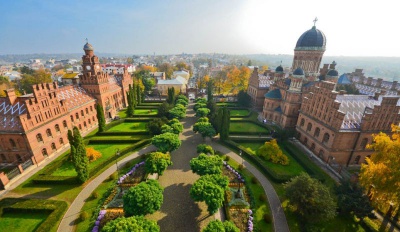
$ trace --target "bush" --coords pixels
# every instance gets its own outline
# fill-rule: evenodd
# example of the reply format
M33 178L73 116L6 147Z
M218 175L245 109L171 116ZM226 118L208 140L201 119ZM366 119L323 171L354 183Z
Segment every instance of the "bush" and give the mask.
M226 155L225 158L225 160L226 162L230 161L230 156Z
M275 139L274 139L269 142L265 142L265 144L260 147L257 152L257 155L270 162L284 165L288 165L289 164L289 160L287 156L283 154L282 150L280 148Z
M242 171L244 169L244 165L242 164L241 163L238 167L238 170Z
M271 216L268 214L264 214L264 216L263 217L265 222L268 223L268 224L272 222Z
M85 211L81 212L81 213L79 217L80 221L82 222L88 219L89 218L89 214Z
M94 148L90 147L88 148L86 148L86 154L89 160L89 162L92 162L98 159L99 157L100 159L102 155L98 150L97 152Z
M97 191L93 191L95 192L92 192L91 197L93 199L97 199L99 197L99 193Z
M251 179L251 181L253 184L257 184L258 183L258 179L257 178L253 176Z
M119 175L115 172L109 176L109 179L112 180L117 180L118 176Z
M214 151L212 147L212 146L205 144L199 144L197 147L197 153L202 153L214 155Z

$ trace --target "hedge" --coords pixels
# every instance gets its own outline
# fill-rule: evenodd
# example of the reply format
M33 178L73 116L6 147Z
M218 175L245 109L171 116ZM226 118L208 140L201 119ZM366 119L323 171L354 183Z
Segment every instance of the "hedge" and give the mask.
M57 231L57 227L62 219L64 214L68 207L67 203L63 201L50 200L38 199L22 199L10 198L6 198L0 201L1 205L3 205L1 212L17 212L32 213L51 212L44 222L37 228L36 232L42 232Z
M125 118L125 122L148 122L154 119L155 118L149 118L143 117L141 118Z
M229 134L232 135L250 135L259 136L260 134L263 135L271 135L270 132L249 132L245 131L241 132L231 132L230 130Z
M75 176L54 176L50 174L39 174L39 176L38 176L33 179L32 178L32 182L36 184L53 185L79 185L80 183L77 177Z
M165 101L163 100L145 100L145 101L139 104L140 105L142 105L148 103L160 103L161 104Z
M117 139L119 140L111 139L93 139L89 141L89 145L98 144L121 144L132 143L136 143L142 140L140 139Z
M236 138L231 138L229 139L235 142L235 143L239 143L243 142L246 143L253 142L255 143L271 141L274 138L270 137L266 137L268 138L262 137L255 138L243 137L234 137Z
M294 176L288 175L282 175L275 172L271 170L263 164L264 161L260 159L260 158L254 155L250 152L244 147L232 141L228 140L224 141L221 142L226 145L232 149L233 150L237 151L242 150L242 156L248 161L249 161L255 165L263 174L267 176L273 181L277 183L283 183L288 181Z
M136 107L134 108L136 109L158 109L159 107L159 105L140 105Z
M149 132L147 131L143 131L129 132L123 131L107 132L108 131L104 132L98 133L98 136L125 136L142 135L149 135Z
M133 116L129 118L142 118L146 117L147 118L151 118L153 119L159 117L158 114L153 115L141 114L139 115L138 113L137 115L133 115Z

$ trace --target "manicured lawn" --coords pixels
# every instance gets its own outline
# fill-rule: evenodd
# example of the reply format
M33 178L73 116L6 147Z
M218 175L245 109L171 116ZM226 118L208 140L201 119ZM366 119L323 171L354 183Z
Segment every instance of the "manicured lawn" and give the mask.
M269 231L273 231L272 226L272 224L270 224L266 223L264 219L264 215L267 214L271 215L270 209L268 206L268 200L266 200L266 202L261 201L260 198L261 195L265 195L264 188L263 190L262 186L258 183L253 184L251 180L253 176L248 170L244 169L245 170L239 171L244 175L245 179L248 184L247 186L250 187L252 193L255 201L255 207L254 218L253 222L259 230L257 231L261 231L265 232ZM239 170L238 168L239 164L232 159L230 159L228 163L231 166L237 170Z
M134 111L134 115L157 115L158 113L158 109L135 109Z
M288 153L283 149L282 149L284 153L289 159L289 165L285 165L275 164L271 162L267 161L263 161L265 165L276 173L282 175L289 175L294 176L298 175L302 172L306 172L304 168ZM255 155L258 149L263 143L243 143L239 142L237 143L249 149L250 149Z
M102 157L90 163L89 164L89 171L93 170L94 169L103 162L112 156L116 154L117 149L121 150L132 145L133 144L93 144L95 145L90 145L86 147L91 147L98 151L102 154ZM55 171L51 174L54 176L76 176L76 172L72 163L72 162L65 161L56 171Z
M109 129L107 132L132 132L147 131L146 127L147 123L148 122L124 122Z
M129 140L140 140L150 138L150 135L135 135L129 136L131 135L126 136L120 135L122 136L98 136L91 138L91 140L96 141L101 141L106 140L108 141L113 140L118 141Z
M127 117L126 110L122 110L118 112L118 116L121 118L126 118Z
M248 122L241 122L231 121L230 124L230 132L235 133L246 132L263 133L267 133L269 132L267 128L262 127L254 123Z
M0 218L0 231L17 232L28 232L35 231L38 226L44 221L45 221L48 216L51 213L47 213L44 211L39 212L41 213L31 213L33 212L27 213L7 212L2 214Z
M225 106L232 107L236 107L239 105L237 103L231 102L220 102L216 103L217 105L218 106Z
M249 113L249 110L245 109L242 109L238 110L230 110L230 114L231 118L233 116L238 116L243 117L249 115L250 111Z

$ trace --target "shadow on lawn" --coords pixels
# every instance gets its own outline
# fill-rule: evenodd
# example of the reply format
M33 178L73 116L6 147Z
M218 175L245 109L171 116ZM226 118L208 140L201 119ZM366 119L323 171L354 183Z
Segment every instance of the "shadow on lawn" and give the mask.
M181 183L177 185L173 185L169 186L164 189L164 202L160 210L163 213L167 215L157 222L163 231L167 232L186 231L200 231L200 227L199 222L203 220L204 215L201 215L201 210L198 205L190 198L189 191L192 185Z

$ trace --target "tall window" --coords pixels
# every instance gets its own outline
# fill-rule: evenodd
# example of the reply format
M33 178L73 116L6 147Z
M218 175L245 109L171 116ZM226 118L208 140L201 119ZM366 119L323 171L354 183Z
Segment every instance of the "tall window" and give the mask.
M43 139L41 134L40 133L36 135L37 141L39 142L43 142Z
M56 150L56 146L55 143L53 143L52 142L51 147L54 152Z
M87 107L86 110L86 114L89 114L89 111Z
M63 127L65 128L69 127L67 125L67 123L65 119L63 122Z
M9 140L12 148L15 149L16 149L16 144L14 140L12 139Z
M44 148L42 150L42 155L44 156L48 156L47 150L48 149Z
M368 143L368 138L364 138L361 142L360 146L362 150L363 149L366 149L366 147Z
M359 163L361 156L359 155L355 158L354 163L355 164L359 164Z
M305 121L303 117L301 120L300 126L303 127L305 123Z
M60 138L59 141L60 144L63 145L64 145L64 143L63 138Z
M55 125L55 130L56 132L60 132L60 128L58 124Z
M47 136L50 137L52 136L51 130L49 129L47 129L46 132Z
M318 126L315 130L314 134L315 135L313 136L318 138L320 133L320 129Z
M70 115L71 121L74 122L74 120L73 115Z
M310 123L308 123L307 127L307 131L311 131L312 127L312 124Z
M84 112L85 111L81 110L81 116L84 116Z
M328 143L328 142L330 138L329 134L327 133L325 133L323 139L323 143Z
M77 112L75 116L76 116L76 119L79 119L79 114Z

